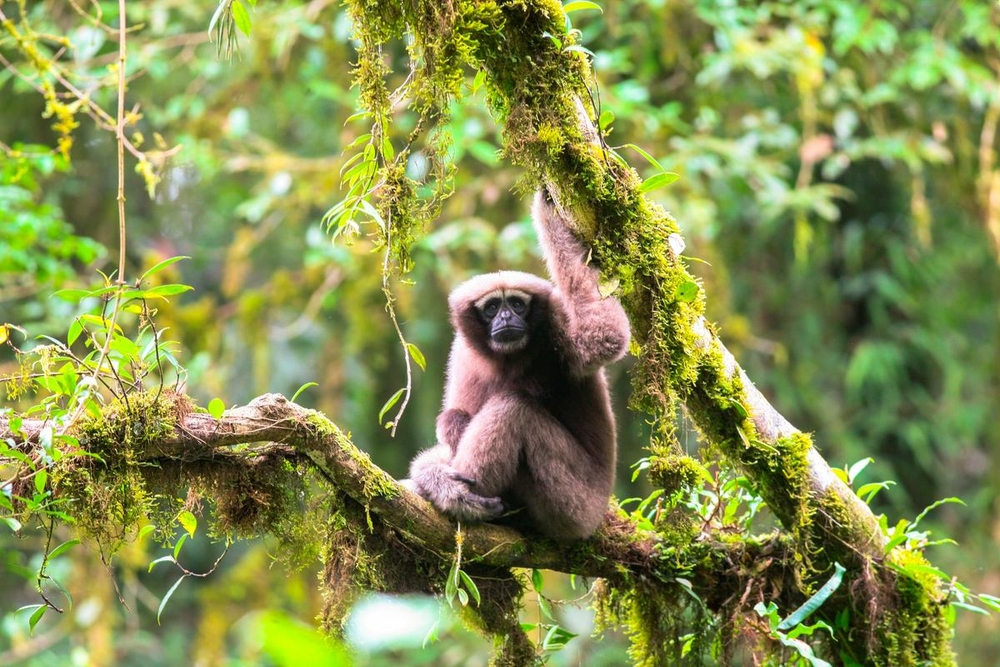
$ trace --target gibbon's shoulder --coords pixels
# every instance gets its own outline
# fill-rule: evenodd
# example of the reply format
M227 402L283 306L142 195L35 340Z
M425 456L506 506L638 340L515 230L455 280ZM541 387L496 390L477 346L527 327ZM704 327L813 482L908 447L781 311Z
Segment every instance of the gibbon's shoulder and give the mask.
M451 293L449 297L449 306L452 311L459 310L471 303L474 303L483 296L497 290L516 289L528 292L533 295L549 296L554 288L553 284L545 279L529 273L517 271L500 271L492 273L478 275L458 285Z

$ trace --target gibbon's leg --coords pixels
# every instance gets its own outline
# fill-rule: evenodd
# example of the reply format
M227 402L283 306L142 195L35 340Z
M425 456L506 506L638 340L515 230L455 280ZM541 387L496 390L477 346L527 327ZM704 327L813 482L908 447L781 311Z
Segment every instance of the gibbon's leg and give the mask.
M524 505L531 520L541 531L557 540L581 539L591 536L604 519L613 485L613 463L596 461L560 422L543 409L533 405L532 413L523 423L523 431L527 441L524 451L526 465L517 483L517 494Z
M439 510L457 519L464 521L486 521L501 515L504 510L500 497L486 497L472 492L468 483L461 478L452 466L452 447L444 442L420 453L410 464L410 479L399 480L402 485L429 501Z
M521 459L521 450L526 442L531 426L525 422L533 410L531 401L514 393L500 393L489 398L479 411L471 417L459 441L451 463L457 478L467 480L475 493L490 497L500 496L510 489L515 479Z
M451 462L457 478L471 481L470 490L487 497L513 494L526 509L528 516L539 531L556 539L579 539L591 535L603 519L613 485L613 464L594 460L563 425L533 400L513 393L493 396L470 421Z

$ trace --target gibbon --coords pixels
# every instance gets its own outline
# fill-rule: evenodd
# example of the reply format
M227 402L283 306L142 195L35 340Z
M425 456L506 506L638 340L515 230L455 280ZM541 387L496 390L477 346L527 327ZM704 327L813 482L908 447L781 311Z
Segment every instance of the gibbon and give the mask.
M503 271L474 277L456 288L449 297L450 316L455 336L448 363L443 408L436 421L437 444L414 457L406 485L454 519L473 522L493 520L510 511L522 508L532 528L559 541L589 537L602 522L613 486L616 457L616 429L603 367L624 356L630 336L628 318L617 300L599 295L597 270L585 264L586 250L567 225L545 190L536 195L532 215L553 283L525 272Z

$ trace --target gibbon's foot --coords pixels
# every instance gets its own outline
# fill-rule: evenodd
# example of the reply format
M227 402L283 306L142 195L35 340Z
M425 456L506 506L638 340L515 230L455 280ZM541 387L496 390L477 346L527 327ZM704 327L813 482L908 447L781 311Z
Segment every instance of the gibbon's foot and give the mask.
M449 466L442 465L423 470L421 474L412 479L400 479L400 484L426 499L440 511L457 520L472 522L483 522L498 518L505 510L502 500L498 497L482 496L471 491L470 487L476 484L475 480L465 477Z

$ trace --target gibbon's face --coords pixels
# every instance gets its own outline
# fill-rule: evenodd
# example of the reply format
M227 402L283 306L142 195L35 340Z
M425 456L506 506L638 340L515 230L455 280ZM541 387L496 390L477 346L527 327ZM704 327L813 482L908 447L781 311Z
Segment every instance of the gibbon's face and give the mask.
M510 354L523 350L529 342L529 331L528 320L532 298L529 293L515 288L503 288L489 292L476 300L475 306L487 329L489 347L497 353Z

